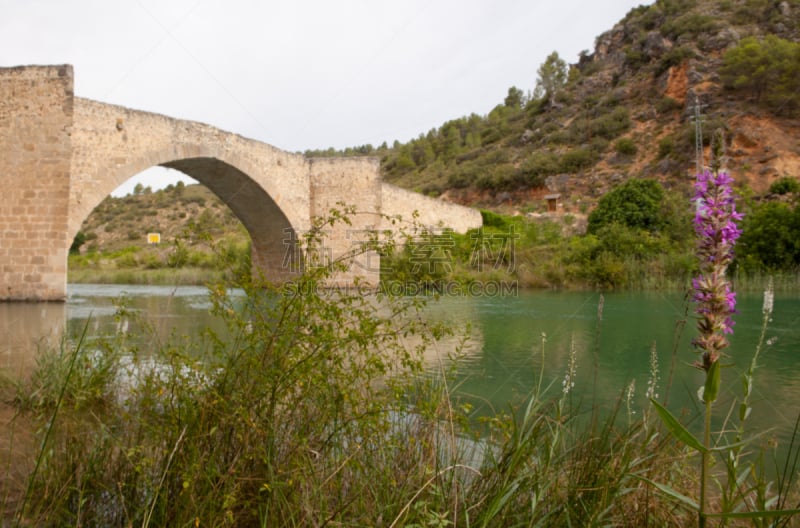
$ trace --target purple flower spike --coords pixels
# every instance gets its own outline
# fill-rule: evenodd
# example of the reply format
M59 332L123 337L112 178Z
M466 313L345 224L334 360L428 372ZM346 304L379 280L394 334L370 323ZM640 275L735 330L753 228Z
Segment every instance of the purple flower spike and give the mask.
M733 246L742 233L736 223L744 216L735 210L734 195L731 187L733 179L726 173L713 174L707 171L697 175L694 200L697 208L694 220L700 274L692 280L693 299L696 304L697 325L699 334L692 342L702 355L702 361L695 364L707 372L719 358L722 350L730 344L724 334L732 334L734 322L731 316L735 313L736 297L726 276L726 270L733 258Z

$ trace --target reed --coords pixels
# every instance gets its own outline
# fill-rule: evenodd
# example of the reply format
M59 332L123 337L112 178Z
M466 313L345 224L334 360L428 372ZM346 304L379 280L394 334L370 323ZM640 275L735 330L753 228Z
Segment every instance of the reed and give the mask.
M695 453L666 433L690 434L667 420L664 427L646 407L638 407L634 387L627 383L611 407L579 401L572 389L577 369L598 367L573 360L564 365L563 383L548 383L544 370L534 373L536 390L519 403L477 422L444 368L436 375L422 376L422 353L449 332L418 317L425 298L322 288L326 280L342 268L334 266L310 271L290 288L277 288L257 279L240 279L246 296L229 297L223 284L209 289L214 311L226 324L227 332L159 342L151 351L133 347L123 331L109 341L79 342L65 350L45 353L31 378L2 386L3 399L39 427L40 450L28 480L24 502L2 500L12 526L486 526L686 526L698 516L692 497L700 480ZM729 524L755 523L768 514L785 523L797 498L794 476L798 458L797 448L772 489L763 473L747 471L747 487L737 504L779 506L778 513L724 517ZM654 401L670 387L660 387L660 367L652 358L650 379L640 384ZM532 347L545 357L546 336L532 336ZM594 348L598 350L603 307L599 307ZM709 497L709 504L722 504L723 493Z

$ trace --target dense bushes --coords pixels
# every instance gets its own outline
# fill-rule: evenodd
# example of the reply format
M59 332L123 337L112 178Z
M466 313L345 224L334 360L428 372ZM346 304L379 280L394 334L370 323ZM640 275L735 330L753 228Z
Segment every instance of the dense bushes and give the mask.
M727 88L747 94L757 103L763 104L775 112L791 113L800 111L800 43L788 41L773 35L768 35L762 42L753 37L746 37L736 46L725 53L720 75Z
M737 246L736 264L745 272L761 272L796 271L800 266L800 207L780 202L766 202L753 208L746 215L742 224L743 232Z
M771 193L782 195L793 193L800 193L800 183L796 178L790 177L784 177L777 180L770 186L769 191Z
M632 228L650 231L656 231L663 227L665 220L662 215L661 206L664 195L663 189L658 182L651 180L632 179L615 188L600 199L597 208L589 215L588 224L588 233L595 233L606 226L616 223Z
M522 216L510 217L483 211L483 227L461 235L454 233L422 234L396 254L385 256L383 281L413 282L427 289L434 289L446 282L467 283L484 280L499 280L525 287L596 287L611 288L683 286L694 269L691 218L691 208L683 195L662 189L657 182L650 180L630 180L608 193L591 215L588 235L569 234L569 215L559 219L531 221ZM426 255L436 255L439 261L426 265Z

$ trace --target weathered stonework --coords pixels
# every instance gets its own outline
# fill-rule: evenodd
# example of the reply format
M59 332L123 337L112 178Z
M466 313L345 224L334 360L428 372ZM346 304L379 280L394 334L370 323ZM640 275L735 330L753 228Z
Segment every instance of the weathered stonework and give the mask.
M367 230L383 227L379 213L410 217L416 209L424 215L419 220L426 225L446 225L460 231L480 225L480 215L474 210L437 201L380 182L378 160L362 158L310 159L206 125L74 97L72 66L31 66L0 69L0 182L4 191L0 201L0 300L63 300L66 292L67 249L84 220L107 195L132 176L154 165L175 168L198 180L220 197L243 223L253 240L253 265L275 282L290 279L320 255L305 255L297 244L317 216L325 216L341 203L357 206L358 213L350 226L338 225L327 233L323 248L335 259L351 248ZM358 279L370 285L379 281L379 255L367 254L352 262L350 269L336 278L336 284L349 284Z
M431 230L447 228L459 233L463 233L482 224L482 218L478 210L462 206L409 191L387 183L382 183L382 197L381 212L388 217L396 216L402 219L403 225L412 222L420 227ZM384 228L389 228L390 224L384 221Z
M5 68L0 75L0 187L2 194L0 201L0 299L15 300L64 299L66 286L68 202L70 186L71 135L73 116L73 75L71 66Z

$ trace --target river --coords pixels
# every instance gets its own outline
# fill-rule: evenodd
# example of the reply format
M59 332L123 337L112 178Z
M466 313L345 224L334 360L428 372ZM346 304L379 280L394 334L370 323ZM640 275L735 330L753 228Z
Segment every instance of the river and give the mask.
M444 297L429 304L426 315L432 319L449 321L456 330L469 333L470 340L460 352L453 382L460 396L472 404L477 415L509 410L533 390L541 371L552 395L560 395L572 349L576 366L572 399L609 406L636 380L632 408L640 413L647 403L644 394L651 376L650 353L655 345L659 372L657 393L663 399L671 376L668 406L675 412L685 409L694 413L697 389L703 381L702 373L689 366L696 358L689 343L696 330L681 293L643 292L612 293L531 291L504 297ZM133 335L140 332L136 318L114 318L121 298L127 310L138 312L160 337L197 335L204 327L220 325L208 312L210 305L204 287L177 287L69 284L67 303L0 303L0 368L21 374L33 367L37 348L57 345L65 327L69 336L77 336L89 321L89 335L100 336L124 330ZM756 374L750 427L758 432L774 427L772 435L785 443L800 409L800 297L775 294L774 313L766 335L770 344L764 348ZM722 376L723 392L715 413L721 417L741 391L741 372L749 365L761 330L762 295L739 294L735 328ZM425 359L430 374L451 366L456 339L450 339L433 348ZM680 320L688 321L677 338ZM597 318L602 297L601 321Z

